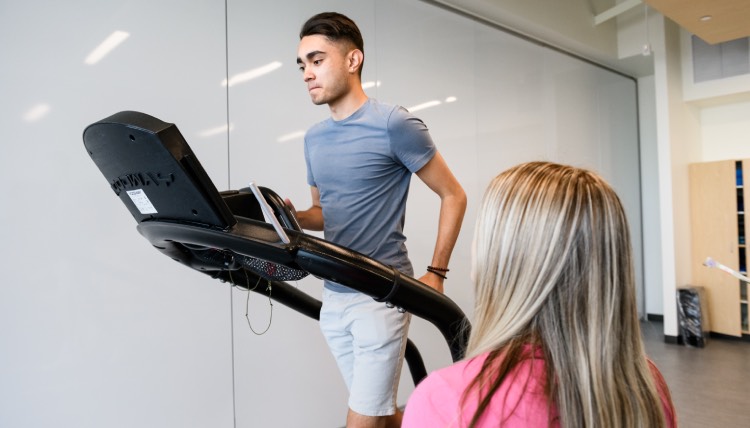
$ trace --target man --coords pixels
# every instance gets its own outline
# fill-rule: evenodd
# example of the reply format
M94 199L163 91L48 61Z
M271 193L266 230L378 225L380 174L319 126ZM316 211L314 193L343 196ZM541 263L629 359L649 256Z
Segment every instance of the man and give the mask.
M300 226L310 230L323 230L327 240L362 253L413 277L413 270L407 254L403 232L406 202L411 174L415 174L441 198L439 227L432 262L420 280L442 293L449 260L459 232L466 205L465 193L434 145L425 124L400 107L383 104L367 97L361 85L361 73L364 57L362 37L355 23L345 16L335 13L323 13L312 17L302 26L297 60L312 101L317 105L327 104L332 117L311 127L304 138L308 183L311 187L312 205L308 210L296 212ZM347 287L326 280L324 286L320 325L350 392L347 427L400 427L401 414L396 405L396 395L406 341L410 316Z

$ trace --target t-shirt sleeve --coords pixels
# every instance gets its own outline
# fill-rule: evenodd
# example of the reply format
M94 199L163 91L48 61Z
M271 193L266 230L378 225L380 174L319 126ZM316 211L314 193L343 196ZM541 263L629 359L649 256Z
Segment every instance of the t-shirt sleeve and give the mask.
M409 113L407 110L401 107L396 107L389 117L388 124L388 131L390 139L391 150L397 160L405 166L410 172L414 173L420 170L436 153L436 148L427 127L423 121Z
M423 380L413 392L407 403L402 422L402 428L417 428L448 427L457 426L459 393L439 375L433 374Z

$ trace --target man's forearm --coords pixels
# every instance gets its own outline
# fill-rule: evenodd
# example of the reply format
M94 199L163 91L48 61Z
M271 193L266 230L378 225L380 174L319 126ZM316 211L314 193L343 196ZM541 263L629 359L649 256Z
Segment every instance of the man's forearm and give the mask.
M465 192L459 188L460 191L447 195L441 199L441 206L436 243L431 263L431 266L445 268L447 268L460 231L467 203Z

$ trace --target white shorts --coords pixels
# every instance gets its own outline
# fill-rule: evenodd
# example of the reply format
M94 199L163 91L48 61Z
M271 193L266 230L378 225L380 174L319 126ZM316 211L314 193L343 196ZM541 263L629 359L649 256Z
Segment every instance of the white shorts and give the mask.
M407 313L399 313L396 308L388 308L385 303L374 301L372 297L359 293L341 293L324 289L320 317L320 327L342 374L350 394L348 406L351 410L366 416L383 416L395 414L396 408L396 397L411 316Z

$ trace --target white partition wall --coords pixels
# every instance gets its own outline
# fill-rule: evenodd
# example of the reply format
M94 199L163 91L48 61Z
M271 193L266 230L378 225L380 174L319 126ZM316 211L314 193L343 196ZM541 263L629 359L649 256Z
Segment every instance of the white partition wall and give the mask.
M627 207L637 257L640 261L640 206L636 86L634 80L418 0L333 0L261 2L234 0L105 2L34 0L0 4L0 121L2 200L0 221L0 427L327 427L344 425L347 393L315 322L257 294L244 292L188 269L159 254L135 230L135 221L118 201L84 149L81 136L85 126L122 110L137 110L177 124L219 190L241 188L251 179L306 208L310 202L301 139L308 126L329 116L327 107L312 105L295 62L299 28L310 15L327 9L343 12L358 22L364 34L366 58L363 78L370 96L409 108L427 124L437 145L468 193L469 206L445 291L471 316L470 249L477 206L487 182L500 171L519 162L541 159L570 163L598 170L614 185ZM418 276L430 260L437 224L438 199L415 177L407 210L407 243ZM411 333L430 371L450 363L449 349L435 327L414 318ZM87 56L114 32L121 42L95 64L86 64ZM295 285L319 298L321 281L308 277ZM403 371L399 402L403 406L413 388L408 371Z
M83 147L82 136L85 126L122 110L139 110L177 124L219 188L227 185L227 153L226 136L201 136L207 130L226 124L226 91L220 86L225 74L225 18L223 1L134 0L126 2L54 1L33 0L0 4L0 120L2 203L0 215L0 427L227 427L233 424L230 290L161 256L135 230L136 223L109 187ZM92 65L86 62L92 52L113 34L121 34L120 44Z

